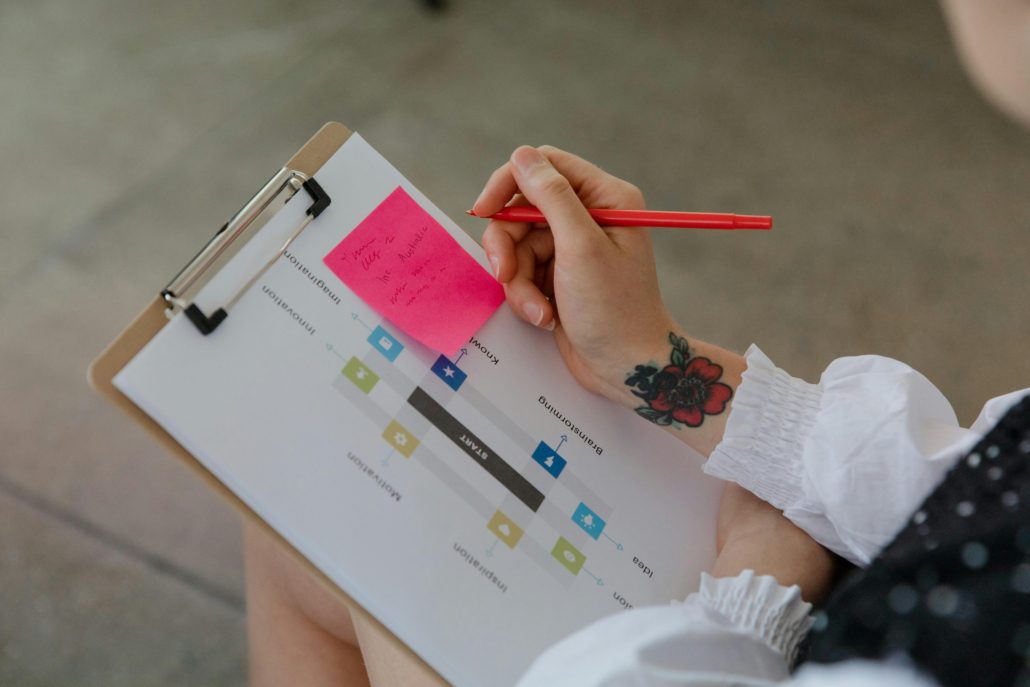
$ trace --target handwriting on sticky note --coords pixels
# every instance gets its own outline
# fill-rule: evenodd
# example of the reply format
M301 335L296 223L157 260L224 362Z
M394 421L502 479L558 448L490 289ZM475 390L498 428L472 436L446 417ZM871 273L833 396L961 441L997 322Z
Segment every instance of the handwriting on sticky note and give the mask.
M452 354L489 318L504 299L503 289L451 235L399 186L356 227L324 258L324 262L346 285L380 314L413 338L441 353Z

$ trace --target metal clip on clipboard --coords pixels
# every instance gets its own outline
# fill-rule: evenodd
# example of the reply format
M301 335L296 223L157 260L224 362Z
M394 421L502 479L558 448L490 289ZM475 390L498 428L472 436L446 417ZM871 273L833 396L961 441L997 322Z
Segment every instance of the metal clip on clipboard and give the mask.
M209 335L228 317L228 311L257 280L278 260L301 233L331 203L331 199L313 177L284 167L276 174L224 225L187 266L183 268L161 293L166 305L166 315L170 318L181 310L203 335ZM187 295L195 291L200 279L234 241L242 235L257 217L279 198L285 203L302 188L311 196L312 204L307 208L305 218L293 231L279 249L233 296L226 304L207 315L194 303L187 299Z

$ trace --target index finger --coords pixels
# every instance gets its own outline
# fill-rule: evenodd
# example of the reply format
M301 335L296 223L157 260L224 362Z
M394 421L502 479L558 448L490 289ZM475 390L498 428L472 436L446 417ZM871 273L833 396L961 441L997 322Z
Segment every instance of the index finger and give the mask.
M502 209L515 195L519 190L514 178L510 162L506 162L492 173L485 185L483 190L473 205L472 209L473 213L481 217L492 215Z
M548 145L537 148L569 183L584 205L595 208L610 208L639 209L644 206L638 190L630 184L609 174L595 165L576 155ZM488 216L500 211L519 190L510 161L493 171L483 190L473 206L473 212L479 216Z
M590 208L623 209L644 209L643 196L638 188L632 184L607 172L596 165L570 152L548 145L543 145L538 149L568 181L584 205Z

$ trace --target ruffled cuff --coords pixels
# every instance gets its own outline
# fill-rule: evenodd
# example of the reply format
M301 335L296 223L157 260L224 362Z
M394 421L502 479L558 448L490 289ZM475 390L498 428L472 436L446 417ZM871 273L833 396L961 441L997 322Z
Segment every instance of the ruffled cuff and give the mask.
M788 666L792 666L796 658L799 646L814 621L810 615L812 604L803 601L798 585L783 587L771 576L755 576L754 571L749 569L734 577L720 579L703 572L698 596L701 602L729 619L735 626L753 632L769 647L783 656Z
M720 479L735 482L782 511L802 498L803 469L801 463L803 448L820 408L822 387L793 377L775 365L757 346L752 345L745 354L747 368L735 393L723 438L703 467L704 472Z

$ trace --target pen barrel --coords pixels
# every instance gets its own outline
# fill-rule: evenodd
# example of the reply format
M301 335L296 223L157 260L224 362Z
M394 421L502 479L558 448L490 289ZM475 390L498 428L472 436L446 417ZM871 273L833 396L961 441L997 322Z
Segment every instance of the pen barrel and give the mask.
M731 213L711 213L660 211L641 211L606 209L591 209L587 211L599 224L609 226L618 226L670 228L720 229L724 230L745 229L766 230L772 227L772 219L768 216L739 215Z
M767 230L772 228L772 218L768 216L741 215L730 213L715 213L605 209L588 209L589 214L600 225L609 226L712 229L721 230ZM493 215L492 219L515 222L542 223L548 221L537 208L530 206L510 206Z

